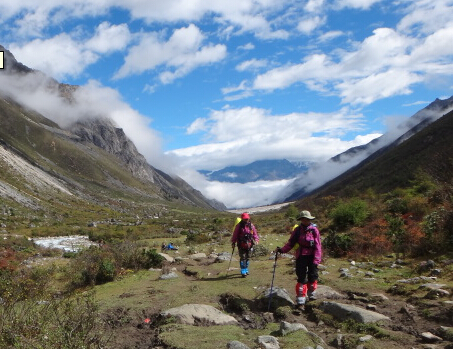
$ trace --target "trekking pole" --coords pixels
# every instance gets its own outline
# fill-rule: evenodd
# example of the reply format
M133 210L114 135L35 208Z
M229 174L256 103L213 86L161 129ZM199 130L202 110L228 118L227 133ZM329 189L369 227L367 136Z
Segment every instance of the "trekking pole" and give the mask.
M234 244L230 259L229 264L227 271L226 277L227 275L228 277L228 273L230 269L232 259L234 252L235 246Z
M268 313L270 310L271 302L273 294L273 286L275 274L276 266L277 262L278 252L275 252L275 258L273 271L273 275L272 279L270 293L269 298L268 309Z

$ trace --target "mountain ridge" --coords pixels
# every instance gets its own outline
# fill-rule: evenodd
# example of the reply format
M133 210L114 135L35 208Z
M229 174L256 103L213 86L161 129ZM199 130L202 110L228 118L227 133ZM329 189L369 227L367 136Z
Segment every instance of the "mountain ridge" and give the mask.
M66 184L78 197L89 198L99 204L108 199L108 195L121 196L121 189L127 195L147 201L152 200L165 201L203 208L221 210L227 209L222 203L208 199L180 178L169 175L151 166L139 152L121 128L116 127L112 121L102 116L87 117L63 128L43 115L24 106L4 90L0 92L0 144L10 157L4 156L2 167L10 169L0 175L0 182L5 186L20 188L16 194L21 190L40 192L42 198L35 197L37 201L49 201L49 195L45 194L43 188L32 184L32 178L28 178L25 173L21 173L24 183L20 184L11 179L17 175L5 160L17 157L24 159L32 166ZM37 86L43 87L47 91L57 92L59 97L66 103L76 103L72 95L79 87L59 83L53 79L16 61L12 53L0 46L5 52L5 69L0 72L0 76L11 78L33 74ZM95 188L96 195L88 191L88 187ZM26 86L31 89L36 86Z
M261 180L265 181L269 181L293 178L299 174L307 171L311 164L306 162L294 164L286 159L269 159L267 160L258 160L243 166L228 166L219 170L215 171L200 170L199 172L205 175L209 181L215 181L235 183L247 183Z
M352 148L331 158L326 162L314 166L294 181L285 191L283 196L277 203L281 202L298 200L314 192L319 188L327 186L329 182L333 181L337 178L364 165L385 154L406 141L453 109L453 96L444 100L437 99L413 115L407 120L398 126L399 130L386 133L364 145ZM319 180L320 173L331 171L335 174L325 178L324 182L319 182L316 186L316 181Z

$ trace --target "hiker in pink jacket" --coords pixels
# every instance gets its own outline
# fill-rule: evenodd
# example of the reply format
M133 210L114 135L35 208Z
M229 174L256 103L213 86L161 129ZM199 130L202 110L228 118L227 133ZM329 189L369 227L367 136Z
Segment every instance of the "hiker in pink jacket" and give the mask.
M276 253L287 253L296 246L296 273L297 277L296 292L296 298L297 308L305 304L308 292L309 301L315 299L315 290L317 289L318 273L318 265L320 264L322 256L322 249L319 231L316 226L310 221L316 218L312 216L309 211L301 211L297 218L301 224L295 227L287 243L281 248L276 248Z
M242 277L246 277L249 273L249 259L254 245L259 243L259 238L256 227L251 223L249 213L244 212L241 216L240 222L236 224L231 240L233 249L237 243L240 259L240 263L241 273Z

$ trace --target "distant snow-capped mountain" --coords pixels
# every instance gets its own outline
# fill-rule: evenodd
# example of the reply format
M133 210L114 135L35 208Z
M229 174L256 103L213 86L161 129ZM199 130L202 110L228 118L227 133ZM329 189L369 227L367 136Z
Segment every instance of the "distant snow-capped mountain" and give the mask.
M244 183L262 180L271 181L293 178L307 171L313 163L307 162L291 162L285 159L281 160L260 160L244 166L229 166L217 171L212 171L200 170L199 172L205 175L210 181L214 181L236 183Z

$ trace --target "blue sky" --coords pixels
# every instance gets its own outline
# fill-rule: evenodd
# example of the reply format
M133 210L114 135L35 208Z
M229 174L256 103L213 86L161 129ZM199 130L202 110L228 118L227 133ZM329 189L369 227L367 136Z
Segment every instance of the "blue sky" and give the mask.
M453 94L453 0L335 0L171 0L163 1L141 0L130 1L108 0L44 0L38 1L17 0L0 3L0 43L12 52L18 61L42 71L63 83L82 85L80 100L93 106L65 113L53 98L23 98L32 106L63 125L75 118L98 114L110 116L126 133L153 166L178 174L207 196L234 205L233 194L244 192L244 187L206 182L194 169L216 170L231 165L242 165L263 159L285 159L297 161L323 161L354 146L366 143L438 98L447 98ZM286 182L249 184L246 188L258 198L252 204L267 203Z

